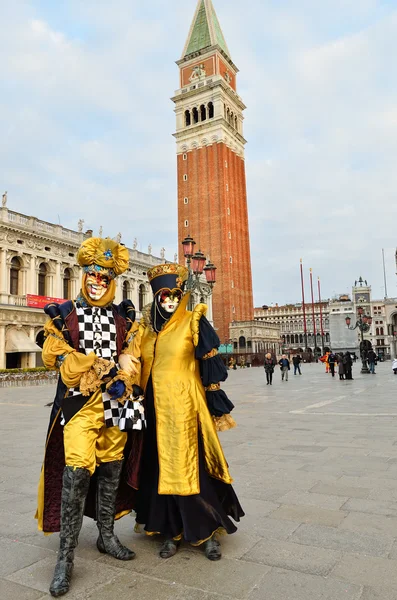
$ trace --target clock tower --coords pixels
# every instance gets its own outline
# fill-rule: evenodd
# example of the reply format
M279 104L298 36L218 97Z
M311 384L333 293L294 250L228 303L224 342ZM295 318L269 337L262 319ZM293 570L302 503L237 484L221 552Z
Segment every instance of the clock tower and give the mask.
M222 343L229 338L229 324L233 321L253 321L253 302L244 149L246 142L243 135L243 112L246 107L237 92L237 68L232 59L211 0L199 0L181 59L177 61L180 71L180 86L172 99L175 104L176 124L178 199L178 237L180 243L188 234L196 240L196 247L206 254L217 267L217 280L213 295L213 317L215 327Z

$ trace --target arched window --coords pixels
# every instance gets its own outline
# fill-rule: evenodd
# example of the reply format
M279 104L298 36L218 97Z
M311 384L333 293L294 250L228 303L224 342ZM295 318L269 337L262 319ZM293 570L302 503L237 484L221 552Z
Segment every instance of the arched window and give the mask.
M71 297L71 272L69 268L64 269L63 286L63 298L66 299L70 299Z
M38 332L36 336L36 343L39 347L43 348L45 339L44 330L42 330Z
M200 108L200 119L201 121L205 121L207 117L206 109L205 105L201 105Z
M383 337L384 333L384 328L382 327L380 327L380 335L382 335Z
M38 282L38 295L42 296L46 296L46 282L47 270L47 266L45 263L41 263L39 267Z
M190 126L191 124L191 115L189 110L186 110L185 113L185 126Z
M299 339L298 334L295 334L295 342L296 344L299 343Z
M326 342L328 342L329 344L330 340L330 334L328 333L326 333L325 338L326 338Z
M290 344L290 336L291 335L287 334L286 339L287 344Z
M235 124L235 129L238 130L238 119L236 115L235 117L235 121L234 126Z
M212 102L209 102L208 105L208 118L210 119L214 117L214 106Z
M239 339L239 348L241 349L245 349L246 347L246 338L244 336L240 336Z
M199 117L199 115L197 107L194 107L192 111L193 121L194 124L198 123Z
M376 327L376 335L379 336L379 327Z
M299 336L299 343L302 344L303 344L303 336L301 333Z
M19 272L21 268L21 263L19 258L13 257L11 261L10 276L10 295L18 295L19 291Z
M129 284L127 280L126 279L123 283L122 294L123 300L128 300L129 298Z
M141 312L145 304L145 288L144 284L141 284L139 287L139 309Z
M233 125L234 117L234 113L232 112L231 111L230 116L229 122L232 126Z

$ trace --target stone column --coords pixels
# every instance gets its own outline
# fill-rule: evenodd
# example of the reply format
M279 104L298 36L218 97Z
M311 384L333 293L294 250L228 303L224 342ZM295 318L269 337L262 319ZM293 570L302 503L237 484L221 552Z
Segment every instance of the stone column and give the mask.
M22 268L20 271L20 277L21 275L19 286L18 295L24 296L27 292L27 268Z
M55 276L55 282L53 279L53 284L51 296L59 298L63 298L63 274L61 274L61 263L58 261L56 261Z
M36 354L37 353L33 352L28 354L28 368L32 368L36 367ZM35 329L34 327L30 327L29 334L30 339L35 343L36 342L35 335Z
M6 304L7 302L2 295L8 295L8 276L7 278L8 271L6 261L6 249L0 249L0 295L2 296L1 301Z
M37 295L37 277L36 264L36 256L31 254L30 273L29 278L28 293L33 295Z
M118 304L122 301L122 281L120 277L117 277L115 281L116 281L116 288L115 303Z
M0 369L4 369L6 368L6 364L5 343L5 325L0 325Z

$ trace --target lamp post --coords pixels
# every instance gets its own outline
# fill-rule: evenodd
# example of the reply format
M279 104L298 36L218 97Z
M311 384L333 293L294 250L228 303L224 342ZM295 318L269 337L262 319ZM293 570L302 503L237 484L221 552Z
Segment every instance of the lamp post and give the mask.
M349 330L354 330L358 328L361 334L360 345L362 365L361 373L369 373L367 362L367 351L364 344L364 333L369 331L372 323L372 316L364 314L364 308L359 306L358 311L358 318L354 326L350 326L351 322L351 317L346 315L346 324ZM372 344L368 341L369 345Z
M207 265L205 255L199 250L194 253L194 246L197 244L189 234L182 242L184 256L187 262L188 276L186 291L192 292L196 291L200 293L208 296L212 294L213 288L216 281L216 266L208 259ZM207 285L203 284L200 280L200 278L204 272Z

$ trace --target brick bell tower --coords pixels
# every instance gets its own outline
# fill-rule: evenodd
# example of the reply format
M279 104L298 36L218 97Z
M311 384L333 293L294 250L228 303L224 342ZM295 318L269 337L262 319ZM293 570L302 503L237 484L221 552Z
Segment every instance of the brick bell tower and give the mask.
M236 90L236 75L238 70L231 57L211 0L199 0L181 59L177 61L180 71L180 88L172 99L175 103L176 127L178 193L178 232L179 244L189 234L196 240L195 250L201 249L217 267L217 280L213 296L213 316L216 329L222 343L229 338L229 324L233 321L253 321L253 302L244 149L246 141L243 136L243 112L246 108ZM180 254L180 263L185 261Z

